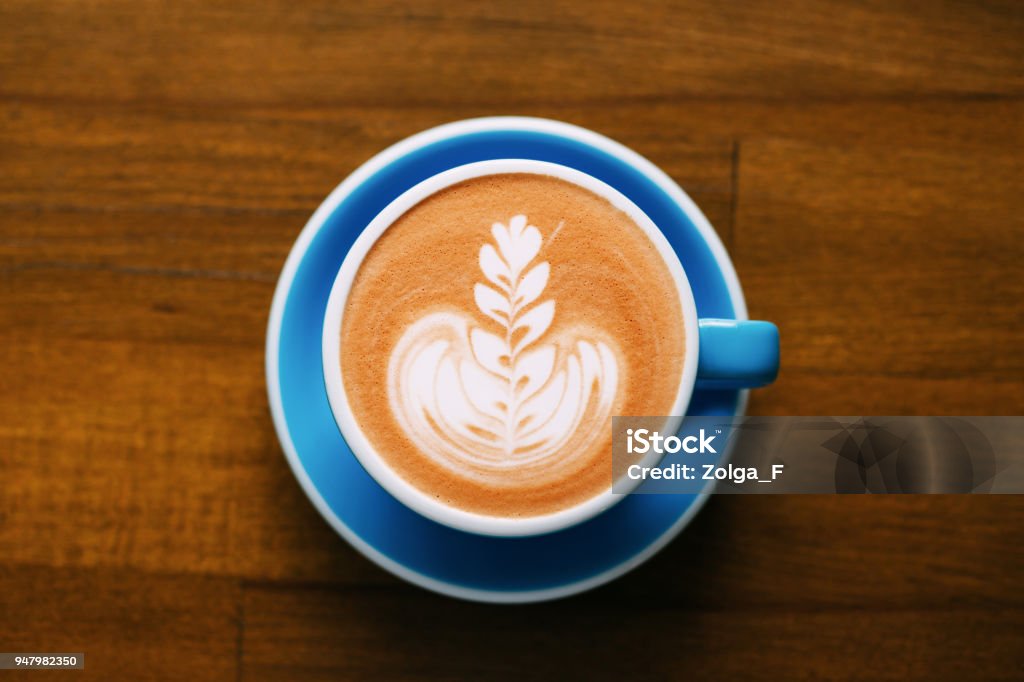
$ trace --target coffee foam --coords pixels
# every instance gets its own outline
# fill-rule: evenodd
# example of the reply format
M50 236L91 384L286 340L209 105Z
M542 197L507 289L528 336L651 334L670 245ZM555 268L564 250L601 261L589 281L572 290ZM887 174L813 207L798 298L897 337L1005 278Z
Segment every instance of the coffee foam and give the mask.
M611 488L611 414L668 414L679 387L684 351L682 312L673 277L650 239L627 215L588 190L553 177L530 174L502 174L469 180L436 193L407 211L376 241L359 269L348 298L342 322L341 365L345 393L357 422L383 460L411 485L453 507L477 513L508 517L532 516L564 510Z

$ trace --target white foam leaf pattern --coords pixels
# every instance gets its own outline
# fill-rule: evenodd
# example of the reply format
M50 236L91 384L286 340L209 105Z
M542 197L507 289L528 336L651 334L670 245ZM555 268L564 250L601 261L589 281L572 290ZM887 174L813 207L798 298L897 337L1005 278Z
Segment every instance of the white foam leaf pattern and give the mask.
M493 244L483 244L477 262L487 283L477 282L472 295L480 318L469 311L432 312L406 328L390 357L388 377L389 405L408 438L438 462L466 476L518 467L544 466L582 456L594 440L604 435L620 381L617 354L599 331L576 327L551 334L557 308L554 299L540 301L549 283L552 266L548 261L533 264L543 244L539 228L529 225L525 215L515 215L505 224L498 222L492 225Z
M511 375L509 367L510 355L507 343L496 335L478 328L471 331L470 337L473 356L481 366L498 375L507 378Z
M544 262L533 268L523 277L516 291L516 297L512 302L513 310L517 311L521 310L537 299L543 292L547 285L550 272L550 267L548 263Z
M555 303L552 299L538 305L515 319L511 328L511 337L516 340L512 352L513 356L517 355L521 350L537 339L549 329L554 317ZM516 335L522 330L526 330L525 334L521 336Z
M546 346L523 353L516 361L512 378L520 400L525 402L544 385L544 383L552 374L556 358L556 349L552 346Z
M511 273L507 264L501 260L493 246L488 244L481 248L479 259L479 265L486 278L499 287L506 295L510 293L511 281Z
M510 316L512 312L510 302L507 296L504 296L490 287L481 283L477 283L474 288L474 295L475 301L479 309L485 314L500 324L507 325Z

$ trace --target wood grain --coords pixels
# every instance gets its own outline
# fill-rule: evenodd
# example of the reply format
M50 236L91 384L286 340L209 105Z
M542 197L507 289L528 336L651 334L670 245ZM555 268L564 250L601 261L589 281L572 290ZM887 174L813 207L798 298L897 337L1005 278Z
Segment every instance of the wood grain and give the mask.
M97 679L169 680L231 680L237 668L237 640L240 632L239 589L235 582L201 577L180 577L128 572L0 565L0 649L6 652L80 652L85 654L85 676ZM62 680L84 674L77 671L36 671L19 673L3 672L17 678Z
M403 108L436 102L471 104L486 101L511 107L555 100L615 105L619 100L676 97L826 97L999 93L1021 94L1024 82L1019 60L1024 24L1013 2L957 4L786 1L769 3L636 2L626 5L608 0L587 3L541 0L511 3L394 3L264 2L258 7L240 1L214 7L202 2L125 4L115 1L38 3L24 0L5 3L0 60L7 72L2 91L9 96L125 101L198 102L215 106L274 103L379 104Z
M805 609L796 604L784 609L667 609L655 601L620 600L599 591L601 598L515 608L481 616L478 606L402 590L348 591L256 589L245 593L246 630L243 645L243 672L246 679L261 680L364 678L368 673L394 679L416 679L426 674L462 679L560 679L577 677L581 668L615 679L643 676L658 679L717 678L763 680L793 679L882 680L1018 679L1023 663L1014 629L1024 625L1024 611L1004 613L964 609L906 610L874 605L854 610ZM409 612L430 613L423 627L409 628Z
M645 155L680 183L708 215L734 258L753 316L777 321L783 333L783 370L776 385L753 393L749 409L756 414L1019 414L1024 411L1022 202L1024 130L1024 10L1015 2L633 2L408 3L67 1L0 4L0 364L0 651L77 649L87 653L86 679L284 679L608 677L791 679L1018 679L1024 675L1024 555L1017 540L1024 504L1017 497L715 497L684 534L636 573L587 595L542 606L509 609L444 600L404 584L365 560L331 531L306 500L280 453L266 406L262 349L269 305L279 269L308 215L342 178L379 150L423 128L475 115L524 114L567 120L611 136Z
M787 345L784 360L788 372L772 390L792 395L795 391L786 385L805 374L910 378L916 381L947 381L954 391L957 383L1009 384L1005 403L964 408L1019 415L1024 409L1024 356L1010 349L1024 348L1024 327L1020 323L1024 284L1020 264L1024 258L1024 217L1016 209L1024 176L1024 163L1015 148L972 156L944 148L867 150L838 141L831 145L774 140L744 144L741 151L737 224L733 252L748 289L751 310L777 322L784 337L801 339L797 345ZM865 391L844 391L836 384L840 412L867 413L856 401L863 397L878 405ZM930 400L911 408L911 414L939 408ZM886 394L901 401L898 390Z

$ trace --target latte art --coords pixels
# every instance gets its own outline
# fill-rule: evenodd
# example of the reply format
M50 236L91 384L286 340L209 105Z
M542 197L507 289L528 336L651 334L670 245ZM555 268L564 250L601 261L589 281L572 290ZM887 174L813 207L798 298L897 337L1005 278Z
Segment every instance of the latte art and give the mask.
M612 493L611 416L670 414L679 394L686 346L682 306L673 273L644 229L607 199L565 179L533 173L504 173L477 177L449 185L414 204L385 227L356 266L340 320L339 354L342 390L352 418L380 466L439 504L476 514L509 518L537 517L561 511Z
M472 294L477 311L430 313L411 325L403 334L391 356L388 374L389 402L397 420L410 439L438 463L465 477L480 469L494 471L541 463L551 458L566 459L583 455L606 427L616 393L619 369L615 351L586 326L556 335L548 334L557 311L557 301L543 298L551 270L550 262L535 262L542 245L542 233L519 214L506 224L494 223L490 231L494 241L479 248L479 268L486 281L475 283Z

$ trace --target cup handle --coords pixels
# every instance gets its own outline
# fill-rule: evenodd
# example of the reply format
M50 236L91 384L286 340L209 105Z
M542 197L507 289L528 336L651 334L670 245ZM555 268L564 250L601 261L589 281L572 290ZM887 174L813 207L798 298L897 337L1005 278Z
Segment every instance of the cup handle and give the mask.
M747 321L724 319L700 319L698 323L699 335L699 349L697 375L697 388L726 389L753 388L769 384L776 378L779 367L779 332L777 326L767 321Z

